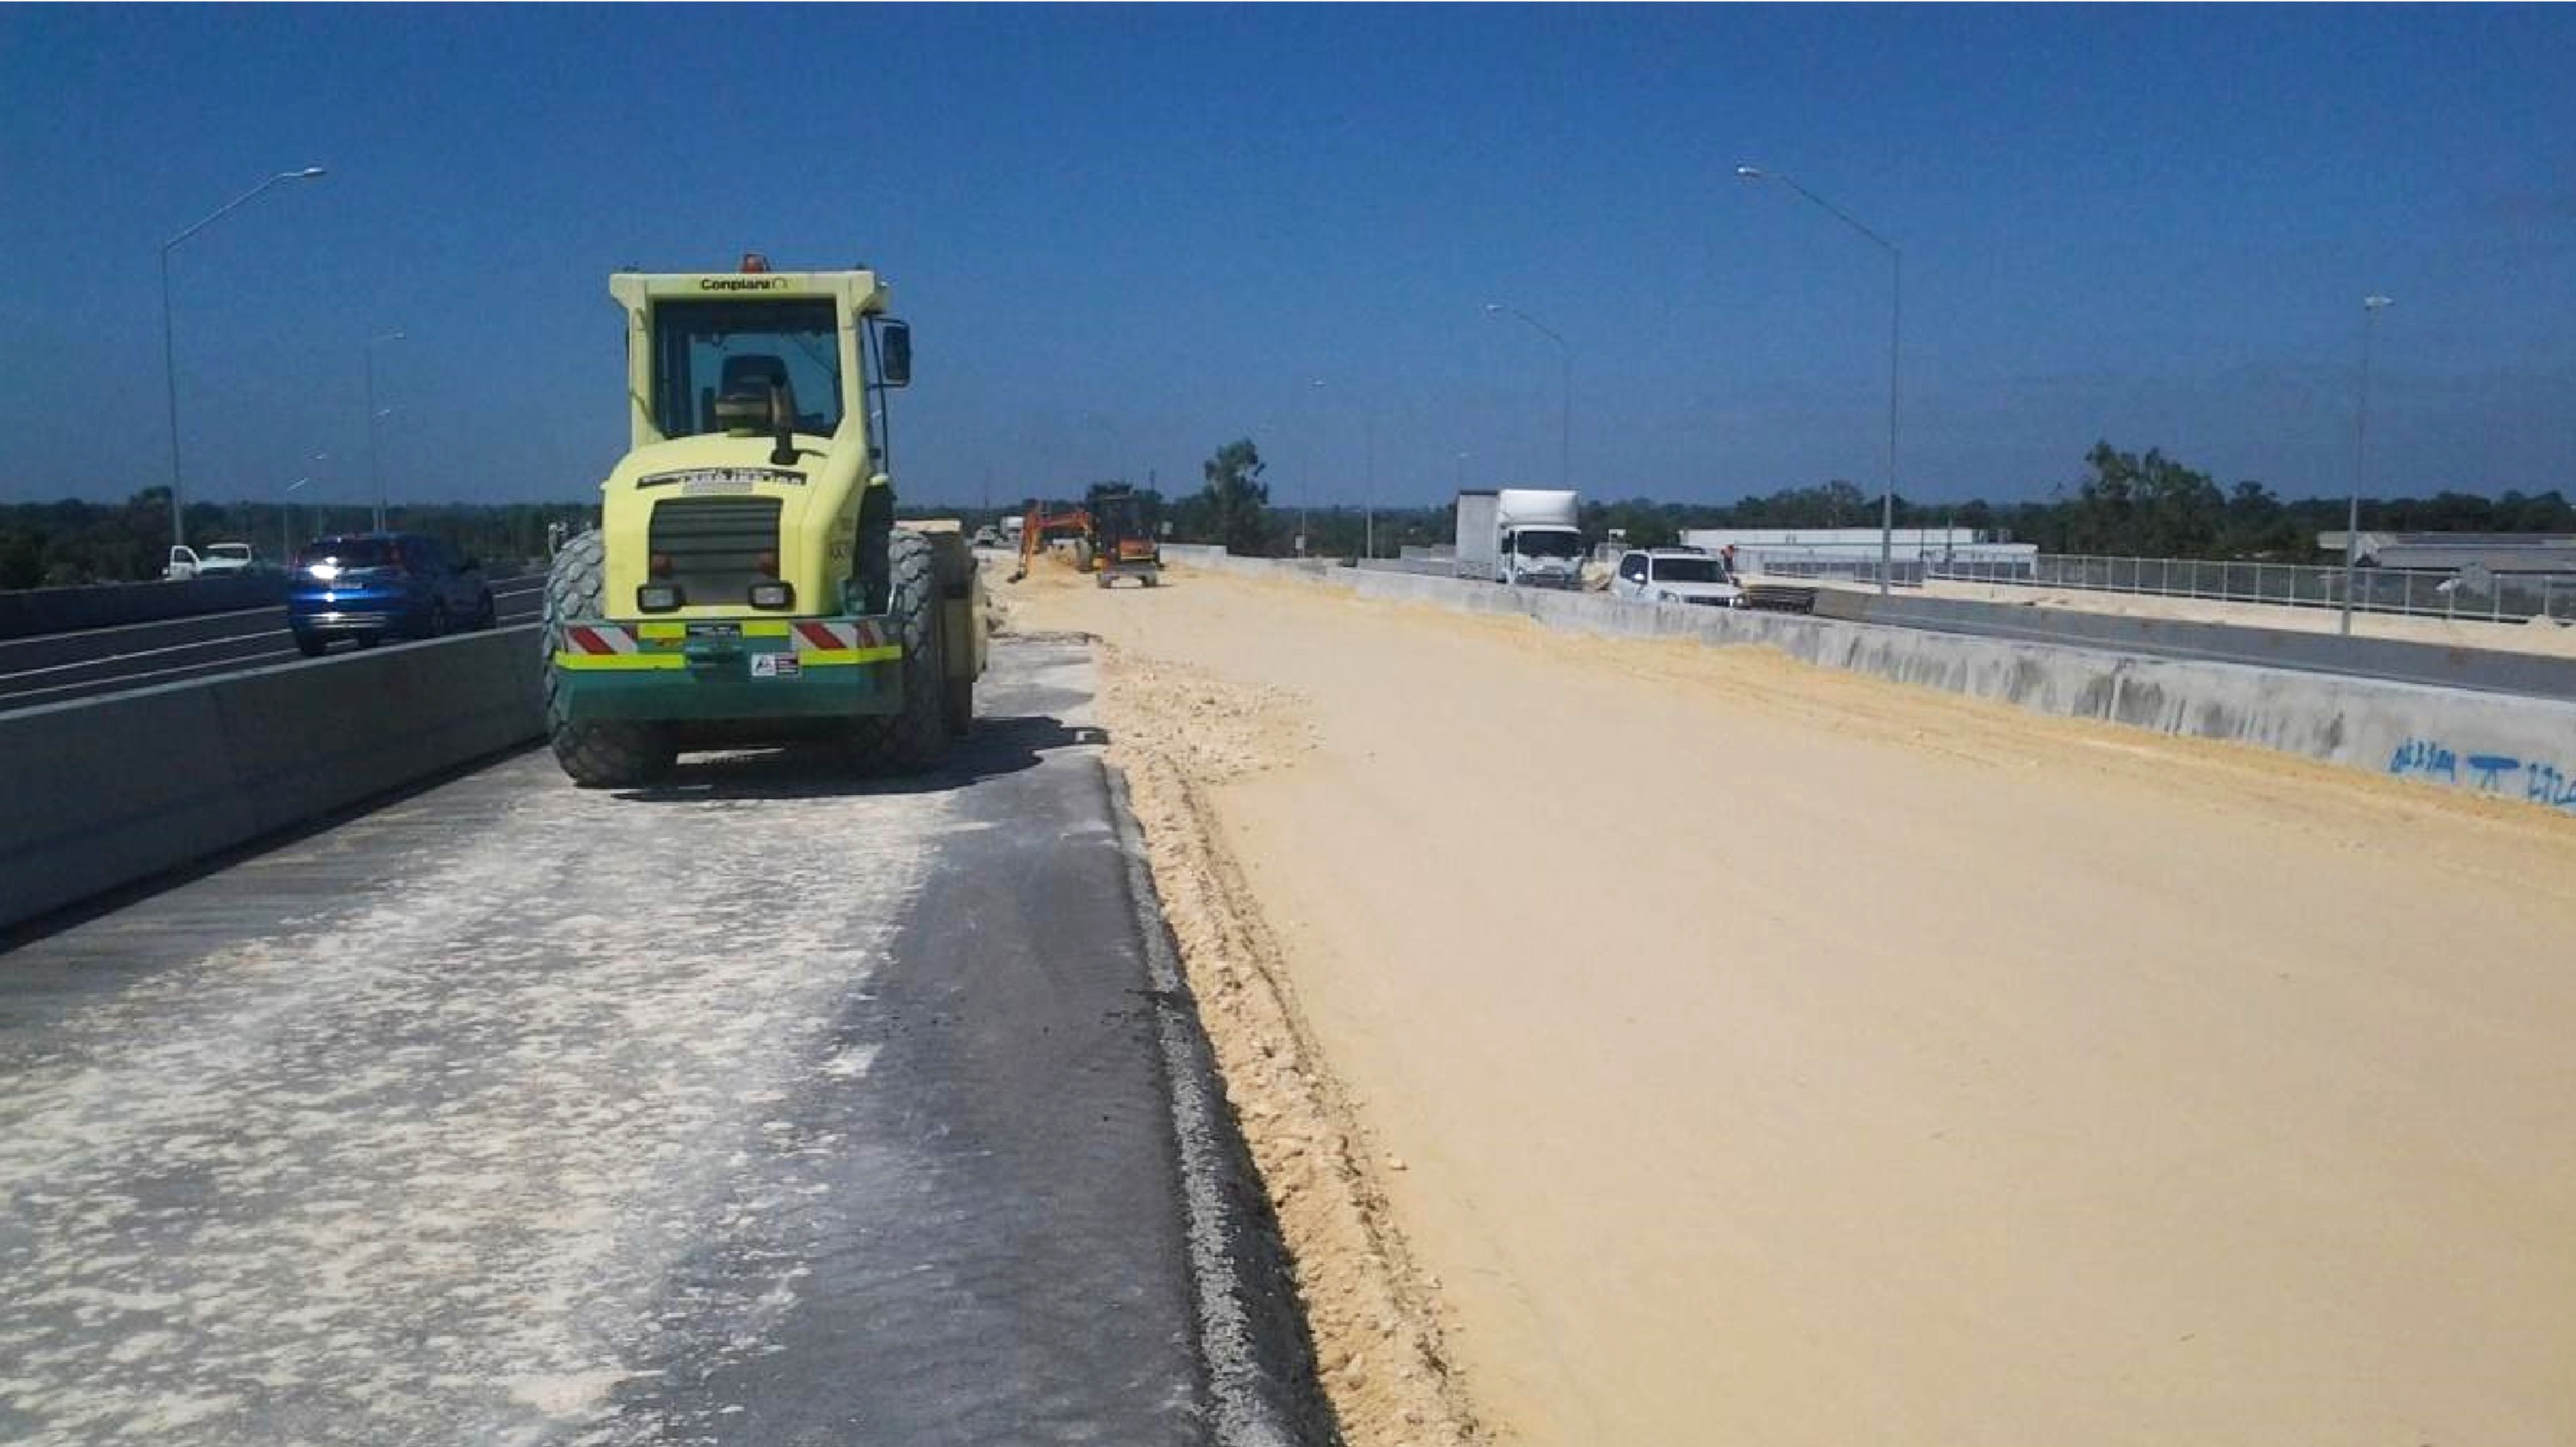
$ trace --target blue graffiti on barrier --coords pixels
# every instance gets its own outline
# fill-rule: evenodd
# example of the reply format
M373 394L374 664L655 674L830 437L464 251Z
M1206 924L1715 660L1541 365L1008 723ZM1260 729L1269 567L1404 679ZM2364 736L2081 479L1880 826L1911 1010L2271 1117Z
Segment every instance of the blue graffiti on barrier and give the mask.
M2511 793L2518 782L2521 797L2548 807L2576 811L2576 774L2551 764L2496 754L2472 753L2464 755L2449 745L2432 739L2410 738L2399 745L2389 761L2388 772L2393 775L2435 778L2455 784L2462 783L2461 769L2464 764L2471 775L2467 786L2488 793Z
M2522 767L2521 760L2501 755L2470 755L2465 762L2477 773L2476 787L2489 792L2500 790L2504 774L2519 772Z
M2457 783L2457 756L2454 751L2427 740L2410 739L2399 746L2391 760L2388 772L2399 775L2417 774L2437 776Z
M2534 763L2526 769L2525 796L2530 801L2561 809L2576 811L2576 777L2551 765Z

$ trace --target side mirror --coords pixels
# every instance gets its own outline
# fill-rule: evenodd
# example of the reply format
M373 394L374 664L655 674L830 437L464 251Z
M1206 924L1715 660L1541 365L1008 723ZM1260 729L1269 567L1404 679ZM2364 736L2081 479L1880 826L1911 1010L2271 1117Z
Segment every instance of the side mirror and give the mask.
M911 354L908 323L889 320L881 326L878 338L880 358L880 382L887 387L907 387L911 379Z

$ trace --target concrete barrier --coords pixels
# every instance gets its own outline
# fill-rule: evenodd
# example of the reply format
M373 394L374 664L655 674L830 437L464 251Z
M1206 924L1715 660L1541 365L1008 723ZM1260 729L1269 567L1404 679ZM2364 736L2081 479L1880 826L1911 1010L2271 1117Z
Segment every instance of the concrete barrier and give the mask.
M0 593L0 640L262 607L283 603L287 581L284 573L257 573L239 577L39 589Z
M0 928L152 876L530 740L543 732L534 630L522 627L297 663L0 715Z
M2576 659L2535 653L2260 627L2137 617L2022 604L1875 594L1829 587L1818 594L1816 613L1846 620L2191 659L2400 680L2433 686L2576 699Z
M1325 573L1267 560L1226 559L1222 572L1338 582L1366 598L1423 603L1463 612L1524 615L1548 627L1613 636L1687 638L1712 646L1771 646L1805 661L2068 717L2089 718L2172 734L2238 742L2576 813L2576 701L2219 661L2143 656L2102 647L1974 636L1830 618L1623 601L1604 594L1566 593L1371 570Z
M284 605L290 576L282 571L264 571L238 576L127 584L110 584L0 592L0 641L141 623L155 622ZM546 575L547 560L493 560L486 567L486 581L495 584Z

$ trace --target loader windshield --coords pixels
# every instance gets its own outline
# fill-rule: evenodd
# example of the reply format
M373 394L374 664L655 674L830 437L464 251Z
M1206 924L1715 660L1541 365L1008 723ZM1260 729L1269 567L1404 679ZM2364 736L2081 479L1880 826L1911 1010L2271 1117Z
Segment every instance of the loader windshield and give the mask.
M718 432L715 399L729 391L765 391L772 382L783 382L788 389L798 432L829 436L840 426L842 393L835 308L830 298L811 297L782 300L676 300L653 306L654 409L657 428L668 438Z

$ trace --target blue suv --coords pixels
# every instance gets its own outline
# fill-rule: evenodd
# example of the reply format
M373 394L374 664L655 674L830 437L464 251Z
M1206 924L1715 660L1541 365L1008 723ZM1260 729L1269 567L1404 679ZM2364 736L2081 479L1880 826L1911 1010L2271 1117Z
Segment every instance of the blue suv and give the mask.
M460 557L437 539L408 533L367 533L314 539L298 553L291 571L287 604L288 621L299 650L307 656L320 656L334 638L353 638L360 647L370 647L387 637L433 638L458 628L489 629L496 621L494 598L476 558Z

